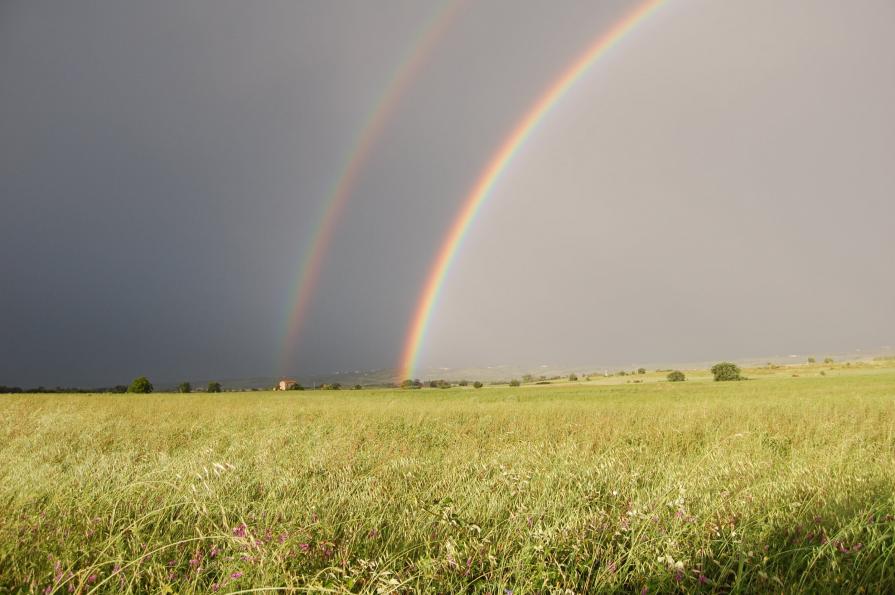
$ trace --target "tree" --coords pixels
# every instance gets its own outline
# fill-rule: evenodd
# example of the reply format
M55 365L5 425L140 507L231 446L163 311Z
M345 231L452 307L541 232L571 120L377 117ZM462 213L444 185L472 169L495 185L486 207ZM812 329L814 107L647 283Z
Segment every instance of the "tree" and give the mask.
M519 380L515 379L513 379L509 382L509 386L512 387L516 387L520 386L520 384Z
M207 393L218 393L222 392L222 388L221 383L214 381L208 383L207 388Z
M733 381L742 380L740 373L740 369L736 364L729 362L721 362L714 365L711 369L715 381Z
M686 380L685 374L678 370L672 370L667 376L667 380L670 382L680 382Z
M188 382L182 382L178 387L178 392L183 393L191 393L192 389L191 384Z
M479 389L483 387L483 383L479 381L475 381L473 385L475 387L473 388Z
M830 364L834 363L834 361L832 357L827 357L824 359L824 363L826 364Z
M300 383L296 382L292 384L291 385L287 390L296 391L302 391L305 389L304 388Z
M646 369L642 367L639 367L637 371L638 374L642 375L646 373Z
M578 381L578 377L575 373L571 373L568 378L569 381L573 382Z
M466 387L469 384L467 380L463 379L464 380L459 381L458 385L462 387Z
M354 390L361 390L362 388L363 387L359 384L355 384L354 386Z
M812 364L816 363L816 359L814 357L810 357L807 359L807 363Z
M128 388L126 392L138 394L147 394L153 392L153 386L145 376L141 376L136 378L135 378Z

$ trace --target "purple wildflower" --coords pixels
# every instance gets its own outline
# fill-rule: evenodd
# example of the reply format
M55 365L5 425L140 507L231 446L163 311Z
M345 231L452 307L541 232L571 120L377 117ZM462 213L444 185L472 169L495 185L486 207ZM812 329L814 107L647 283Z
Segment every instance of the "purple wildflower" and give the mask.
M233 533L235 537L239 537L241 538L246 536L246 532L247 526L243 523L242 523L233 529Z
M236 572L234 572L229 576L233 579L238 579L242 577L243 575L243 573L238 571Z

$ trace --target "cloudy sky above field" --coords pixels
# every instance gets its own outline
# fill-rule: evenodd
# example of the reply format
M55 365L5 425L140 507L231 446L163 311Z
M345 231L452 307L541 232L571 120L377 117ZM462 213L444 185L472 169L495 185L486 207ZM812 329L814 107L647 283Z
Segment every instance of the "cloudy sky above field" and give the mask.
M422 366L603 365L845 351L895 343L895 108L895 6L891 1L669 1L601 60L545 119L505 173L474 224L445 284L421 356ZM313 226L362 125L396 69L441 4L414 1L350 2L155 1L151 2L6 0L0 7L0 384L115 384L144 373L160 381L276 375L293 289ZM388 119L340 221L288 372L298 374L395 367L428 269L464 197L515 122L576 56L636 2L470 2L460 8Z

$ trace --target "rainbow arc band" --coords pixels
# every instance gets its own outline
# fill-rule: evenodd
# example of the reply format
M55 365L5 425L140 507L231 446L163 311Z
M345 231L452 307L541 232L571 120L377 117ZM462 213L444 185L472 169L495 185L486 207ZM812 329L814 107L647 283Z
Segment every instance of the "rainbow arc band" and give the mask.
M282 341L280 368L281 375L286 373L318 282L325 255L332 241L337 224L354 189L364 165L368 160L377 141L410 85L419 73L439 41L454 20L465 0L450 0L437 11L415 39L408 54L396 70L389 83L370 112L348 155L334 186L323 204L312 235L309 240L290 299L286 328Z
M559 101L594 64L629 33L668 0L649 0L641 4L590 45L547 89L518 123L493 156L464 201L459 213L450 227L430 269L406 338L399 369L399 379L413 378L428 326L442 286L465 236L482 205L513 158L538 125Z

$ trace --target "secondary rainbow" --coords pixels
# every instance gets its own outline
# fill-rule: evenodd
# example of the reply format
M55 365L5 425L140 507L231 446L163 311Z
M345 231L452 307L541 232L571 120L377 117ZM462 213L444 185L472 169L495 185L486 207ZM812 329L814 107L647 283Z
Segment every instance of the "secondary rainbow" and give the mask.
M434 307L446 277L465 236L485 200L515 155L537 126L557 103L594 63L663 4L667 0L649 0L641 4L588 47L550 86L522 118L491 159L464 201L461 209L443 241L427 278L406 338L399 369L400 379L412 378L416 370L416 365Z
M294 287L290 293L288 317L281 350L280 370L284 374L291 363L291 357L294 350L321 272L324 257L333 238L337 223L356 185L360 173L376 142L410 84L419 72L439 40L452 22L464 0L452 0L435 13L411 45L411 50L395 71L384 91L369 113L326 200L321 207L313 233L309 239Z

